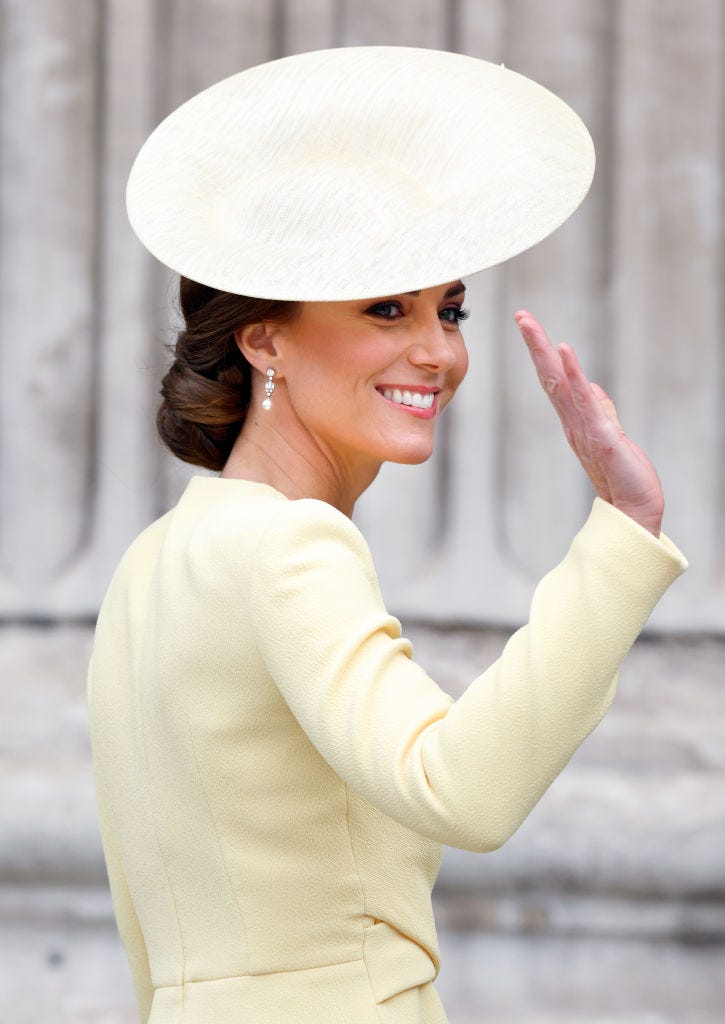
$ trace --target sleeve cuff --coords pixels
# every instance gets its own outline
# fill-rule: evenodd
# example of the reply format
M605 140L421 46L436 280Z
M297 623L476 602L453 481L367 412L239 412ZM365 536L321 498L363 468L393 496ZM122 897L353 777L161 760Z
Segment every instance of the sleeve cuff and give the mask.
M614 506L597 496L594 501L587 525L591 525L598 536L607 535L609 548L614 538L615 550L623 557L633 557L635 564L647 563L651 570L661 577L664 590L690 566L684 555L669 537L663 531L658 538L631 517Z

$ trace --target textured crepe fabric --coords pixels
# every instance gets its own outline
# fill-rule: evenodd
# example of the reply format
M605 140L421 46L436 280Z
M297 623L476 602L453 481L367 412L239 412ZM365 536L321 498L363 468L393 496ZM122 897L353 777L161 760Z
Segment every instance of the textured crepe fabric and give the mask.
M664 534L658 539L599 498L562 563L543 579L534 593L529 623L512 636L500 657L454 702L412 659L411 646L383 604L369 550L359 530L341 513L318 499L289 500L268 485L239 480L194 476L177 506L146 529L123 555L101 607L88 679L89 710L100 823L118 925L131 965L142 1020L157 1024L446 1024L434 985L439 956L430 898L444 843L477 852L496 849L513 833L611 704L618 666L659 598L688 563Z

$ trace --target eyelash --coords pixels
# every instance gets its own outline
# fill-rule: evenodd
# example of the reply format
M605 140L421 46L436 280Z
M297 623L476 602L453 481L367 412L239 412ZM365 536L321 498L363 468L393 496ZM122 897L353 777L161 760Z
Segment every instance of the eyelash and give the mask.
M455 320L447 320L448 323L458 323L470 317L470 310L462 306L449 306L444 308L441 312L452 310L455 314ZM378 311L382 309L391 308L395 308L402 312L399 303L393 302L386 302L375 305L366 312L373 314L380 315ZM384 319L394 319L394 318L383 316Z

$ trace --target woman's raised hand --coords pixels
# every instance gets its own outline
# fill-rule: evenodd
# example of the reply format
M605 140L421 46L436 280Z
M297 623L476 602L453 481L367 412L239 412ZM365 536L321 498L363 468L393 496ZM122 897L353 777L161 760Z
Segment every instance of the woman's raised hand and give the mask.
M664 499L658 475L644 452L627 437L619 422L614 404L603 389L586 378L573 350L565 343L554 348L543 328L529 311L519 309L515 318L536 368L539 380L557 412L568 441L591 481L599 497L623 511L659 538Z

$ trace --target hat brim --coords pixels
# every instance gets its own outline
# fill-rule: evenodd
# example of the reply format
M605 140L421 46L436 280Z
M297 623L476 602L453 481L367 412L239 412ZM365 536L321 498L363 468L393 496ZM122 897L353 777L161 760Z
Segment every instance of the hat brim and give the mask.
M540 242L568 218L587 194L594 172L594 146L585 125L566 103L542 86L501 65L445 51L393 46L338 48L294 55L248 69L202 91L169 115L148 138L135 160L126 190L129 222L145 246L164 264L183 275L220 290L272 299L332 301L370 298L442 284L496 265Z

